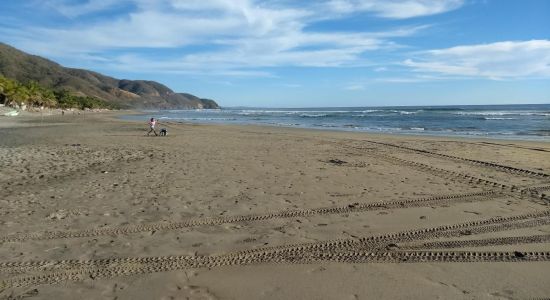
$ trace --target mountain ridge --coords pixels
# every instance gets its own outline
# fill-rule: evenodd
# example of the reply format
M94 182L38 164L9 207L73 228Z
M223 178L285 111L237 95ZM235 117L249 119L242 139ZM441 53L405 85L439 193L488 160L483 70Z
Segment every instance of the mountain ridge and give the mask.
M95 97L122 108L190 109L200 108L211 109L220 108L214 100L201 98L187 93L178 93L158 82L147 80L137 80L119 79L90 70L65 67L55 62L39 56L26 53L11 46L0 42L0 75L23 82L35 81L41 85L56 90L66 90L81 96Z

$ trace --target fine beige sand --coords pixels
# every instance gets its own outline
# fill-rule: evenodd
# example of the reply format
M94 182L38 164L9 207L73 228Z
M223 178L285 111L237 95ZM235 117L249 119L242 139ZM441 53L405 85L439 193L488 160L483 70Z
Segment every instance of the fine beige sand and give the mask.
M250 126L201 125L168 123L158 126L168 128L168 137L146 137L146 117L143 123L118 120L119 112L71 115L0 117L0 299L419 299L517 299L550 298L550 143L383 135Z

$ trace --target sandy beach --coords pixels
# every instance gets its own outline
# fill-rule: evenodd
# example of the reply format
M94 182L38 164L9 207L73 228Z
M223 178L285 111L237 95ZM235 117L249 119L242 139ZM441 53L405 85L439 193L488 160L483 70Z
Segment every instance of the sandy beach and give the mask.
M116 119L120 112L72 115L0 117L0 299L323 299L517 299L550 298L550 143L350 133L273 127L163 123L158 126L168 128L168 137L147 136L146 118L142 123Z

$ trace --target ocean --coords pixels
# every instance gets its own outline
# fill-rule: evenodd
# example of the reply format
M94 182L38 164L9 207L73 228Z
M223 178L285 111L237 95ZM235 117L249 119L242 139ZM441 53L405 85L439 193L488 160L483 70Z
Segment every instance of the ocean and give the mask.
M346 131L425 135L474 137L486 137L491 138L550 141L550 104L538 104L536 105L501 105L455 106L361 107L322 108L225 108L217 110L152 110L144 111L142 115L125 116L125 118L144 121L149 117L155 117L163 121L227 124L248 124Z

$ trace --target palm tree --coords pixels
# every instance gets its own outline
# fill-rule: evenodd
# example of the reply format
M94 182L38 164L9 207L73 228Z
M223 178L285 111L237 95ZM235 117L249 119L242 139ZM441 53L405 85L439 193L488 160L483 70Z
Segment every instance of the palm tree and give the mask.
M8 97L7 95L9 90L13 89L14 83L13 81L5 77L1 76L0 77L0 102L5 103L3 104L8 104Z
M42 88L39 86L37 82L33 81L31 81L25 86L28 92L28 100L31 106L43 106Z
M29 91L25 86L20 84L16 84L15 89L14 89L12 94L11 95L12 100L16 102L19 106L21 106L29 101L30 97L30 95Z
M0 77L0 94L2 94L2 99L5 105L9 106L13 106L18 103L18 100L22 99L21 95L22 91L18 86L19 86L17 82L4 77Z
M43 89L41 93L42 97L43 105L45 105L47 107L53 107L58 105L55 95L53 91L48 89Z

